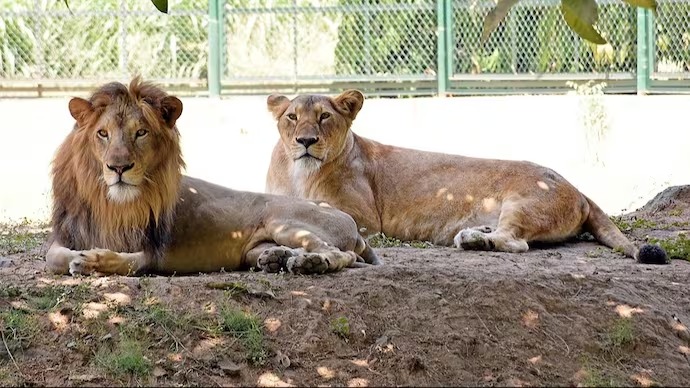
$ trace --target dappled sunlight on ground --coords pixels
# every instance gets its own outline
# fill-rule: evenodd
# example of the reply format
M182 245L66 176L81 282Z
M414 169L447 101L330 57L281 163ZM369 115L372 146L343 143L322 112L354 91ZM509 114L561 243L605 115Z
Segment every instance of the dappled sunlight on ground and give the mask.
M279 377L275 374L271 372L267 372L260 375L257 381L257 386L264 387L293 387L294 385L289 382L284 381Z
M615 309L615 310L620 316L624 318L628 318L632 317L633 314L637 314L645 312L641 309L641 308L628 306L628 305L623 304L621 305L617 305Z

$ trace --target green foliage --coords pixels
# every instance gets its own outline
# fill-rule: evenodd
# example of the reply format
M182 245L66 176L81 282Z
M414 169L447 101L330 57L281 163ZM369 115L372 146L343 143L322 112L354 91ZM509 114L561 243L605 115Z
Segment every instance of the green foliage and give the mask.
M348 319L345 317L338 317L331 322L331 330L337 335L344 339L348 339L350 335L350 327Z
M126 375L130 375L142 377L148 375L152 368L152 364L150 360L144 356L142 344L139 341L124 337L111 350L106 346L102 347L96 355L95 360L100 366L112 374L119 376Z
M675 237L666 239L648 238L650 244L657 244L661 246L667 253L670 259L675 259L686 260L690 261L690 239L684 234L680 234Z
M44 229L45 225L37 224L27 219L23 219L20 223L4 224L0 224L0 256L9 255L28 252L40 246L45 242L48 232Z
M40 330L36 317L29 312L13 308L8 309L0 312L0 335L7 346L10 352L19 349L27 348L30 344L34 336L38 334ZM0 360L3 354L7 349L4 349L4 344L0 344Z
M620 348L624 347L633 343L634 339L634 334L632 324L630 318L620 318L615 322L609 330L606 336L606 345L615 348Z
M606 40L599 33L595 27L598 20L598 6L595 0L561 0L561 13L568 26L581 37L590 42L597 44L605 44ZM487 15L484 20L484 31L482 34L482 42L486 41L490 33L498 26L500 21L508 14L508 10L518 1L512 0L499 0L494 7ZM634 7L641 7L651 9L656 12L657 5L655 0L623 0Z
M433 247L432 243L425 241L415 241L405 242L393 237L389 237L382 233L378 233L369 237L368 241L371 246L375 248L407 247L417 248L422 249Z
M262 323L257 317L253 315L234 308L224 308L221 312L222 327L224 331L228 332L241 341L248 353L247 358L253 363L259 365L264 363L267 356L263 341Z
M203 0L191 0L177 3L175 10L180 14L166 15L139 2L128 2L123 5L117 0L95 0L70 3L70 11L66 11L64 3L52 0L16 0L0 0L0 9L15 12L2 17L0 21L0 78L106 78L119 77L124 73L140 73L145 77L176 78L203 78L206 73L208 54L208 31L207 2Z

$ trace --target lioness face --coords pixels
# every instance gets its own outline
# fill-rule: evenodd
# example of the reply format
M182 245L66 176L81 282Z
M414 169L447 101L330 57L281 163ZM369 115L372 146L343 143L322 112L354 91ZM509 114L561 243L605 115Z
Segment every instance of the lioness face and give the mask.
M357 114L362 106L364 97L359 91L349 90L334 98L318 95L301 95L291 100L281 95L270 95L267 101L268 107L276 119L282 143L288 156L294 161L297 167L307 172L318 170L322 165L338 157L342 152L347 143L350 127Z
M166 143L170 142L173 135L173 126L182 109L182 103L175 97L169 96L158 102L146 101L119 101L111 102L102 107L94 106L88 101L76 98L70 102L70 112L83 125L84 136L89 136L94 156L101 165L102 179L107 187L108 198L115 202L126 203L137 199L141 193L142 186L151 172L158 168L164 161Z

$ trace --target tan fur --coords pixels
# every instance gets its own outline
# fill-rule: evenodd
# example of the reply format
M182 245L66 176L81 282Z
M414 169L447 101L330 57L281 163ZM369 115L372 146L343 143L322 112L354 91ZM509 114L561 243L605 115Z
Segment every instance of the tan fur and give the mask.
M589 231L607 246L620 249L629 257L637 257L638 250L616 227L600 208L553 170L528 162L472 158L461 156L427 152L386 145L355 135L350 128L365 99L359 91L349 90L334 98L317 95L303 95L290 100L285 96L271 95L266 103L277 122L280 139L273 152L266 183L266 192L326 201L351 215L365 234L383 233L404 240L422 240L448 246L454 245L467 249L525 252L530 242L559 242L574 236L582 231Z
M357 232L356 225L349 215L319 203L285 197L232 190L180 174L184 167L176 122L182 112L182 102L151 83L143 82L137 76L128 87L119 83L110 83L96 90L89 100L74 97L68 106L76 122L74 128L59 147L52 165L53 193L53 242L47 254L48 269L57 273L87 274L92 272L125 274L140 274L146 272L189 273L244 269L256 267L270 271L285 269L298 273L317 273L364 265L358 262L378 264L379 260Z

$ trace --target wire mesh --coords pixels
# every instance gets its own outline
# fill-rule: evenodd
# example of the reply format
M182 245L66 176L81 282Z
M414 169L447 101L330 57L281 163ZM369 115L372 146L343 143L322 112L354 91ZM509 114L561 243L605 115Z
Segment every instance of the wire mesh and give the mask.
M664 0L659 3L658 10L655 20L655 30L654 34L655 50L655 71L658 73L686 73L690 72L690 2L686 1L668 0Z
M333 0L319 1L297 0L269 0L251 1L233 0L226 4L226 46L228 50L225 73L228 78L244 78L261 77L291 79L308 78L360 77L390 75L419 75L436 64L436 0Z
M169 15L160 14L148 1L128 0L107 0L71 1L69 10L62 1L50 0L0 0L0 79L83 79L123 77L138 73L146 77L165 78L205 78L208 53L208 17L206 0L187 0L177 2Z
M635 72L636 44L636 10L623 2L599 1L599 29L610 44L599 46L584 41L568 28L561 15L559 0L523 0L516 4L484 45L479 45L484 16L494 5L494 1L453 0L454 74L497 74L627 72Z
M311 80L391 82L402 79L434 82L437 73L440 27L449 28L451 40L444 55L449 56L450 74L529 75L536 79L543 74L625 74L630 78L636 70L637 52L637 10L620 0L599 0L599 30L610 44L598 47L581 39L566 26L559 9L560 0L520 0L483 46L479 42L484 16L494 4L495 0L449 0L452 14L450 26L439 26L438 0L223 0L222 33L219 47L210 47L209 8L209 0L171 0L169 15L161 14L146 0L70 0L70 10L60 0L0 0L0 80L95 80L128 77L135 73L154 79L205 81L209 73L208 63L210 49L221 52L221 78L225 84L245 80L264 86L283 83L297 84ZM671 73L690 79L690 0L659 0L659 9L654 18L654 73L660 79Z

